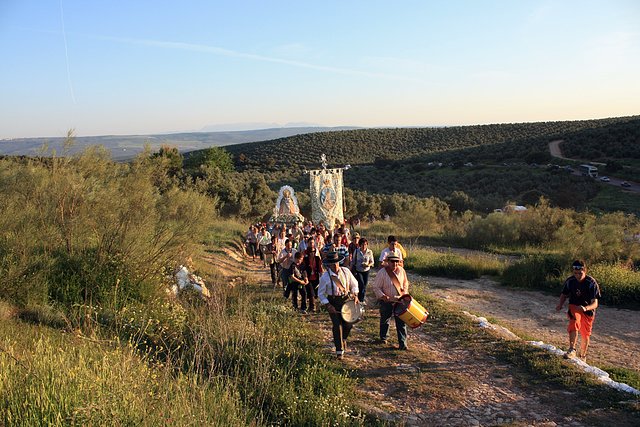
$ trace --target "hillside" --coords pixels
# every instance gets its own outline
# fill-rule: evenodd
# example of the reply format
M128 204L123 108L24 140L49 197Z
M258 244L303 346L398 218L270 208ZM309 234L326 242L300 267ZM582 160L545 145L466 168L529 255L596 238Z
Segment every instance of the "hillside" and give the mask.
M351 190L381 195L406 194L423 198L434 196L456 205L453 209L489 212L508 203L535 204L542 195L557 206L579 209L590 209L608 211L620 209L633 213L640 213L640 201L638 197L619 188L606 188L599 182L574 174L558 166L574 166L580 162L603 159L600 151L589 148L581 151L575 162L554 160L549 153L548 142L561 139L575 145L583 142L607 147L609 163L618 169L610 171L603 167L602 174L609 174L636 181L640 180L639 157L637 149L628 147L640 134L640 116L596 120L507 124L438 128L364 129L328 133L320 132L279 139L256 144L239 144L225 147L234 157L237 170L262 175L273 190L284 184L291 184L298 191L305 191L308 185L303 169L319 167L321 153L327 154L329 166L354 166L345 175L345 186ZM382 208L392 217L396 211ZM606 197L597 197L602 192L607 192ZM369 213L379 216L375 209Z
M617 138L621 135L610 131L619 128L636 134L640 132L640 116L581 121L548 122L427 128L363 129L328 133L320 132L278 139L257 144L239 144L226 147L228 151L235 155L237 165L242 168L270 169L285 166L318 167L321 153L326 153L330 163L339 165L348 164L372 164L376 159L403 160L415 158L425 159L435 154L450 153L459 160L471 161L481 159L490 159L496 162L511 160L521 161L528 155L547 152L546 144L552 139L569 139L570 135L584 134L604 128L607 132L597 132L602 137ZM463 154L459 150L476 148ZM610 145L608 140L602 140L603 144Z

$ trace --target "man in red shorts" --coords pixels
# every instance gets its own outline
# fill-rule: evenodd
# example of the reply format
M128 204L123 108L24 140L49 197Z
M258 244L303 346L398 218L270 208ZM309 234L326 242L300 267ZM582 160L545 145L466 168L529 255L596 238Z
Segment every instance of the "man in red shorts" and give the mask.
M568 297L569 302L567 315L569 319L569 324L567 329L569 333L569 348L564 357L568 359L576 357L576 346L578 332L581 336L581 347L580 358L586 361L587 350L589 345L592 328L595 315L595 311L598 306L598 300L601 296L599 285L593 277L587 275L585 262L581 260L575 260L572 265L573 276L569 277L565 282L556 310L560 311Z

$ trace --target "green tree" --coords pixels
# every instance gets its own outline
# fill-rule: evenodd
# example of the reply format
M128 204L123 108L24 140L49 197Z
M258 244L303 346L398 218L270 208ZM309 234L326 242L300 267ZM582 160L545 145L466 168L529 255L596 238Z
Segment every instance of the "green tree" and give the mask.
M180 153L177 147L173 146L163 145L157 153L152 154L152 158L159 158L166 159L165 166L169 174L174 176L182 171L183 163L183 157Z
M223 172L230 172L234 170L233 157L228 151L221 147L211 147L209 148L189 153L188 157L185 160L185 167L191 170L195 170L202 166L216 167Z
M464 212L468 210L474 210L476 206L475 200L463 191L455 190L446 200L453 211L460 212Z

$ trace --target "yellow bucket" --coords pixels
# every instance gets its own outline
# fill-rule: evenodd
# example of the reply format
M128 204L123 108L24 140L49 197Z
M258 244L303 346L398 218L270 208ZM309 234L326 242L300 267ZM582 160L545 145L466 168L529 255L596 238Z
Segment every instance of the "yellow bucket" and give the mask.
M398 317L412 328L417 328L426 322L429 313L425 308L409 295L407 294L399 298L399 300L394 309L394 315Z

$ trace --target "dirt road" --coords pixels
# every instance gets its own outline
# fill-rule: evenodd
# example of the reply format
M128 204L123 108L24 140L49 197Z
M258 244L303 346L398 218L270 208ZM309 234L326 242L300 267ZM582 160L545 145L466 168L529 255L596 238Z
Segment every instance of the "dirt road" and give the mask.
M392 325L390 345L376 342L379 319L377 310L368 310L366 319L356 325L349 340L348 351L342 364L353 372L359 383L359 392L355 399L364 410L396 425L421 426L491 426L495 425L530 426L572 426L593 425L597 416L601 425L607 425L607 414L571 405L569 410L564 399L574 399L571 391L552 391L545 387L523 384L512 377L514 367L499 361L485 351L481 351L461 338L447 333L447 326L432 322L409 333L409 352L395 350L395 331ZM566 332L562 314L555 312L556 298L539 293L505 288L487 279L466 281L411 275L413 283L423 282L427 292L446 301L447 305L487 317L515 331L523 330L536 339L564 346ZM634 326L639 324L639 313L603 307L599 312L593 339L592 362L640 369L637 356L640 345L640 338ZM222 266L223 273L230 278L238 275L248 282L270 283L265 269L259 264L229 251L225 254L212 254L210 261ZM293 312L320 333L320 350L332 359L331 322L324 311L303 316ZM498 342L501 338L488 335L488 341ZM584 423L585 415L593 418Z
M560 143L564 142L562 141L564 140L554 140L549 143L549 148L551 156L562 159L567 160L574 160L564 157L563 156L560 147Z
M431 294L474 314L493 319L514 332L524 332L528 336L564 349L567 345L566 318L565 310L556 313L555 309L559 298L538 292L507 288L487 278L472 280L458 280L436 277L425 277L432 290ZM640 311L629 310L600 306L597 312L589 353L589 363L596 366L620 366L640 371Z

